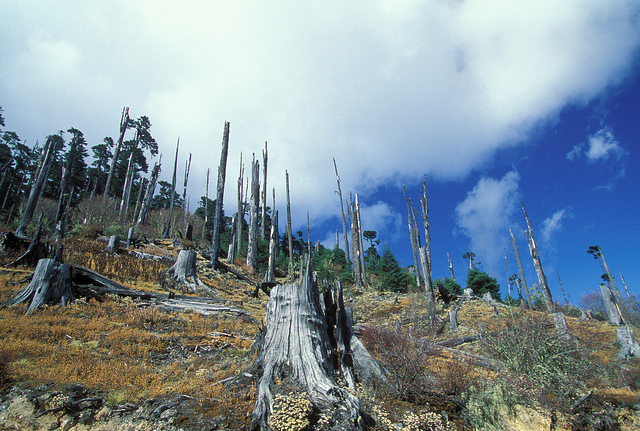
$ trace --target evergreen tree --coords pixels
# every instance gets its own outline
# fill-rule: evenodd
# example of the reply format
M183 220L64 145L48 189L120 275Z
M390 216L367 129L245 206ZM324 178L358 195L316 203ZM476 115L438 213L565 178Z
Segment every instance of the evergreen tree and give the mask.
M386 243L383 253L378 262L376 274L379 278L379 289L394 292L406 292L407 286L409 282L409 274L401 268L388 245Z
M499 285L497 282L496 278L491 277L486 273L476 269L470 269L468 272L466 284L467 284L467 288L471 288L476 296L482 297L488 291L495 300L500 301Z

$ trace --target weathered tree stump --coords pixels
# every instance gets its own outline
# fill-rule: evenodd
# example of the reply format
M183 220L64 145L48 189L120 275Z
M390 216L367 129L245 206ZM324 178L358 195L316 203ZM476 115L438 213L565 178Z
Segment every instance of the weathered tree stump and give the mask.
M265 314L265 335L257 341L258 355L253 368L262 371L258 383L258 395L253 413L252 430L268 429L269 416L273 415L276 395L292 396L296 393L305 393L322 423L312 423L313 429L333 429L352 430L361 429L367 415L361 409L359 400L339 385L338 380L342 379L350 387L357 382L385 378L383 369L373 360L356 336L349 322L347 310L343 306L341 289L339 285L332 291L325 291L322 303L316 280L312 279L309 265L302 283L273 286Z
M619 326L624 324L622 317L614 295L610 288L606 285L604 283L600 283L599 287L600 287L602 296L607 313L608 317L609 323L614 326Z
M571 340L571 336L567 322L565 316L563 312L552 313L557 334L561 337L567 340Z
M180 250L178 257L174 265L167 270L167 274L171 276L174 280L180 284L186 285L191 288L194 293L198 287L206 287L206 285L198 278L196 268L196 252L192 248L187 250Z
M617 354L617 358L622 359L628 359L634 356L640 356L640 345L633 337L633 332L630 326L623 326L619 328L616 328L617 334L617 344L621 345Z
M105 250L109 253L116 253L120 245L120 238L114 235L109 237L109 239L107 247Z
M454 332L458 332L458 328L457 311L452 309L449 313L449 315L450 329Z
M32 314L35 309L44 304L49 303L59 303L64 306L74 298L71 292L71 279L69 265L61 264L53 259L40 259L37 265L30 284L15 295L8 305L16 305L25 302L29 302L30 304L26 314Z

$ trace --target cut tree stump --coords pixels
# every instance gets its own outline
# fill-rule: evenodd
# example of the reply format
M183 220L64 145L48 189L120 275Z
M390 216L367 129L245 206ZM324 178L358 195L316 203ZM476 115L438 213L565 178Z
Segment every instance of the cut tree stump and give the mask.
M341 378L349 387L359 381L385 380L384 371L367 352L355 335L347 317L348 313L343 305L341 289L339 285L332 291L325 291L324 298L319 293L317 281L313 279L309 264L302 284L277 285L273 287L265 314L265 331L256 343L258 355L252 367L259 373L258 394L252 418L252 430L267 430L269 418L274 412L275 397L279 395L288 396L303 394L309 399L320 422L310 424L316 429L360 430L369 417L361 410L360 401L339 384Z
M187 250L180 250L178 257L174 265L167 270L167 274L171 276L174 280L180 284L188 286L193 292L196 292L197 288L206 288L206 285L198 278L196 268L196 252L192 248Z
M29 302L30 304L26 314L32 314L34 310L44 304L55 303L59 303L64 306L69 302L73 300L73 296L71 292L71 275L69 265L62 264L53 259L39 259L30 284L16 294L14 298L9 302L9 305L16 305L25 302Z

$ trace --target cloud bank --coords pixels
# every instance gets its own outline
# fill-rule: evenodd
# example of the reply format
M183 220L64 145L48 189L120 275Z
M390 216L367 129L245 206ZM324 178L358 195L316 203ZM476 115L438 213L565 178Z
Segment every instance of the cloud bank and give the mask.
M224 120L232 122L227 177L235 179L241 151L247 161L269 141L269 184L276 187L280 202L284 202L284 170L290 170L294 225L305 225L307 210L316 221L339 215L331 157L337 158L344 190L367 192L384 183L419 182L425 171L433 181L458 180L481 166L500 148L519 144L537 124L554 117L563 107L591 99L625 75L640 44L639 3L630 0L513 2L490 0L482 2L406 1L302 2L278 1L263 4L241 0L222 4L202 1L115 1L108 4L73 1L58 3L3 1L0 35L5 42L0 58L0 102L4 108L8 127L30 143L72 126L82 130L92 146L116 134L122 106L129 105L133 116L148 115L153 123L152 131L167 159L178 136L181 143L181 163L193 152L190 192L192 205L203 193L207 167L216 172ZM612 152L611 142L605 140L591 143L587 156L598 160ZM233 183L225 195L232 206Z

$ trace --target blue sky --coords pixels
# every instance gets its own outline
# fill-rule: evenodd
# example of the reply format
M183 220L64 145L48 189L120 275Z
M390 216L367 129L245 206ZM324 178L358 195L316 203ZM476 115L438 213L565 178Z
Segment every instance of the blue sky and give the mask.
M589 245L600 245L617 280L621 270L632 292L640 292L640 276L636 265L639 230L634 220L640 206L638 159L640 76L640 4L634 0L570 1L452 1L398 0L307 3L287 1L255 2L158 1L56 2L6 0L0 8L0 101L8 128L30 145L61 129L79 128L92 146L117 133L122 107L129 106L132 117L148 115L165 161L172 158L176 138L180 136L180 164L194 154L188 192L192 208L203 194L207 168L217 170L224 121L232 122L225 202L232 209L241 152L246 163L269 142L269 189L275 186L279 210L283 208L285 169L290 172L294 230L306 230L306 211L311 216L312 238L331 247L341 226L332 158L337 160L344 193L359 192L364 229L376 230L404 265L412 265L402 184L406 185L415 205L425 173L428 183L434 277L448 276L446 253L450 253L459 279L466 273L462 254L472 250L482 262L481 268L498 278L505 291L504 246L509 253L510 273L516 270L507 234L510 227L516 236L530 284L536 280L526 246L521 201L526 204L554 297L560 299L557 270L573 302L597 287L601 268L586 252ZM169 180L170 170L165 163L160 179Z

